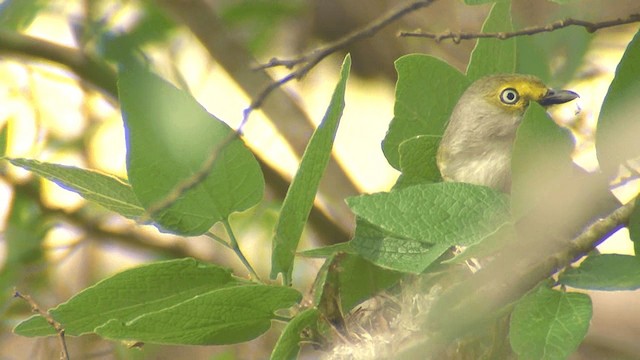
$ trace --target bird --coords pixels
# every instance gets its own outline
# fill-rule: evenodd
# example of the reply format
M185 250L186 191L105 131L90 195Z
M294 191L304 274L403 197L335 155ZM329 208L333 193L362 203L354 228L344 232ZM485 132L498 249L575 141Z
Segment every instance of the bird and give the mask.
M571 90L555 90L548 87L538 78L532 75L512 74L497 74L483 77L472 83L464 92L456 104L448 121L437 151L436 162L444 181L463 182L490 187L508 193L511 186L511 156L517 130L530 103L534 101L545 107L569 102L580 96Z

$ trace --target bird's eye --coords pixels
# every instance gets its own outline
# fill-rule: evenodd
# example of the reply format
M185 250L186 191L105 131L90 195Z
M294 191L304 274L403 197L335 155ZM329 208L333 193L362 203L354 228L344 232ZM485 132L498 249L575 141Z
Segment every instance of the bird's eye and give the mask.
M519 99L519 95L517 91L515 89L511 88L506 88L508 89L503 90L500 95L500 100L504 103L510 105L515 104Z

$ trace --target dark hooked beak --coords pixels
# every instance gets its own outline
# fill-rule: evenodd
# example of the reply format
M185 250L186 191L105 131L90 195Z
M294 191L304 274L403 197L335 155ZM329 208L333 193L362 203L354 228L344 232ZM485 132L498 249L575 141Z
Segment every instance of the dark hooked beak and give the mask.
M546 95L539 100L538 103L543 106L547 106L566 103L579 97L577 93L567 90L557 90L549 89Z

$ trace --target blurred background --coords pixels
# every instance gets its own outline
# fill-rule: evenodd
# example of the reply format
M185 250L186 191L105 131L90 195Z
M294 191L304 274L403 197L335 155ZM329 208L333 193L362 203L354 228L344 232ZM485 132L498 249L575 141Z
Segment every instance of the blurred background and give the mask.
M117 62L133 54L145 56L156 72L191 94L211 113L236 128L249 104L270 82L288 74L288 68L255 69L273 58L292 59L362 27L398 5L394 0L357 1L353 0L139 0L5 0L0 5L0 142L8 157L22 157L94 169L126 179L124 130L117 100L116 75ZM388 165L379 146L393 116L395 73L393 61L408 53L427 53L441 58L463 72L475 41L457 43L398 37L398 31L479 31L491 5L467 6L458 1L436 1L433 5L402 18L369 39L358 42L318 64L302 81L290 82L270 95L261 109L252 113L245 128L245 140L262 163L267 181L267 195L259 206L232 218L242 248L260 275L269 273L271 237L280 203L314 126L322 119L346 51L353 55L353 71L347 87L346 108L336 140L334 161L327 171L302 245L304 249L349 240L354 220L342 200L348 195L388 190L399 174ZM11 297L14 287L32 296L44 309L56 305L104 277L134 265L153 260L190 256L236 269L237 275L246 276L246 271L231 252L205 238L183 238L159 233L154 227L138 225L84 201L76 195L5 162L0 165L0 359L57 359L57 339L30 339L12 335L11 328L30 315L28 305ZM572 89L581 95L578 117L575 108L559 109L556 119L573 130L577 141L576 161L587 169L596 169L592 140L598 113L618 61L638 27L637 23L587 34L582 27L560 30L553 33L518 39L519 71L536 73L551 85ZM613 354L619 358L640 358L639 329L640 292L594 293L594 320L586 341L575 359L596 359ZM266 358L278 335L275 330L255 341L235 347L167 347L146 345L141 349L88 336L66 340L73 358L93 359L159 359L182 358L229 359ZM514 0L512 9L515 29L545 24L568 16L595 22L640 13L638 0L554 2ZM321 263L298 259L295 285L307 289ZM622 231L617 241L606 241L602 252L632 253L632 247ZM637 183L621 198L637 192Z

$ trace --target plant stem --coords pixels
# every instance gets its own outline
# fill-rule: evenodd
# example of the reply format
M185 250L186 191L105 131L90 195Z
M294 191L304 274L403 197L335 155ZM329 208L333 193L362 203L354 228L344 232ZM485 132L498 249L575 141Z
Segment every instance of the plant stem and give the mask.
M246 258L239 247L238 243L228 220L227 218L222 222L228 235L230 240L230 244L226 244L236 253L240 260L249 272L251 277L260 282L262 282L260 278Z
M209 230L205 235L211 239L217 242L227 248L232 249L232 246L226 241L211 231Z

